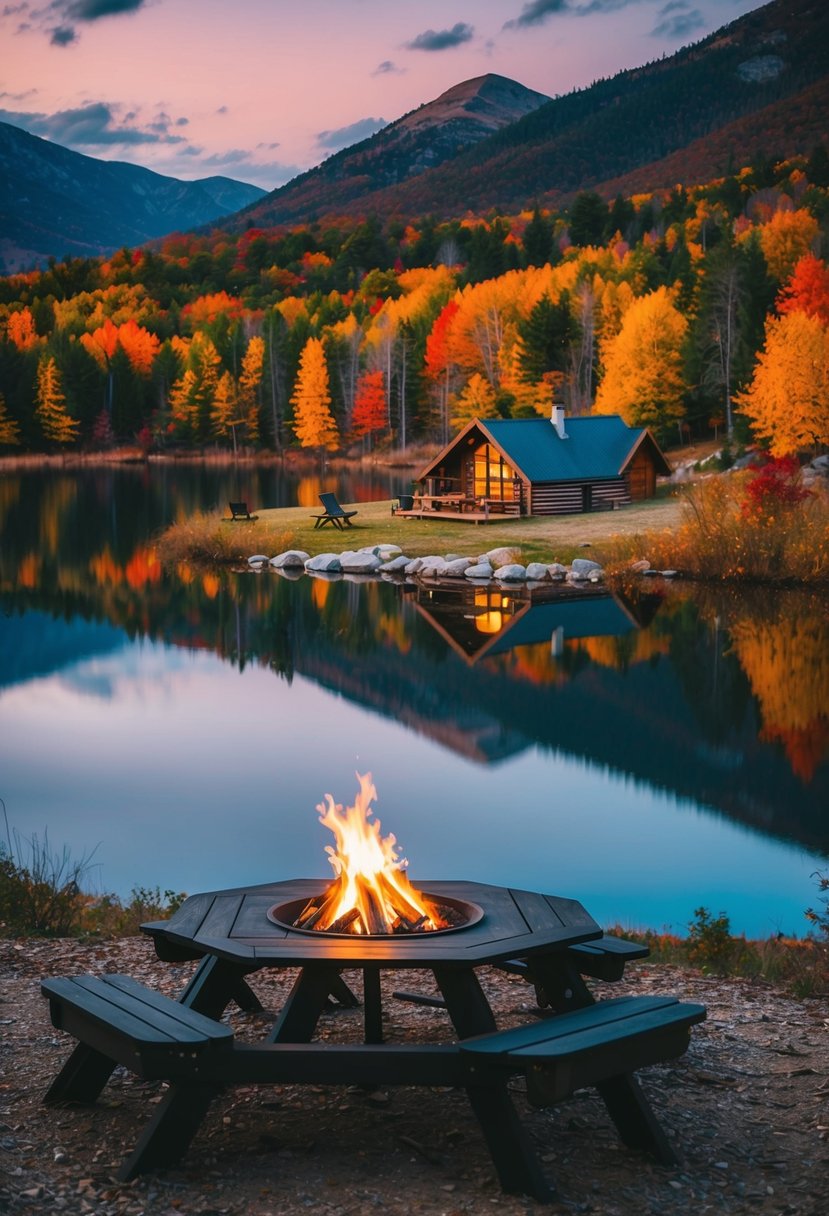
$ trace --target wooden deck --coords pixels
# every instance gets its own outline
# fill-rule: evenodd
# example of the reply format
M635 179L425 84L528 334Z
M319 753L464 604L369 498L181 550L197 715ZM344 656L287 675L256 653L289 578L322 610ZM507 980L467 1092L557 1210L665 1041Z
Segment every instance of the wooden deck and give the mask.
M447 521L455 521L478 524L489 524L510 521L519 517L514 514L476 511L438 510L427 507L421 507L408 510L396 510L394 513L396 517L423 519L437 519Z

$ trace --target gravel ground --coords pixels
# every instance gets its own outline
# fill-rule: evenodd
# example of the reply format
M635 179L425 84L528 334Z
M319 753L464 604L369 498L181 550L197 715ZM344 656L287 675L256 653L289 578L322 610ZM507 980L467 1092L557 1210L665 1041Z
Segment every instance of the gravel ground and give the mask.
M120 1185L113 1177L123 1155L133 1144L162 1086L138 1081L119 1068L95 1108L46 1109L41 1095L69 1052L69 1040L51 1027L38 982L43 975L121 971L174 996L191 971L158 962L143 938L92 944L0 940L0 1212L160 1216L182 1213L287 1216L308 1211L337 1216L383 1211L395 1216L496 1212L506 1214L583 1212L614 1216L721 1213L766 1216L825 1216L829 1211L829 1009L824 1001L796 1001L757 983L721 980L663 966L634 964L612 995L656 991L706 1003L709 1021L694 1030L690 1050L681 1060L645 1071L642 1083L682 1158L680 1167L664 1168L621 1146L600 1102L586 1090L549 1112L533 1111L517 1092L517 1105L560 1192L551 1207L500 1193L483 1141L462 1091L421 1088L382 1090L282 1086L235 1088L216 1101L180 1168ZM534 991L519 979L488 970L481 977L501 1026L531 1018ZM262 972L251 981L269 1016L229 1013L240 1038L262 1038L293 977ZM451 1038L445 1012L393 1000L386 992L386 1038L415 1040L423 1027L442 1023ZM361 1010L331 1013L320 1024L324 1039L359 1041ZM422 974L389 976L389 989L422 987Z

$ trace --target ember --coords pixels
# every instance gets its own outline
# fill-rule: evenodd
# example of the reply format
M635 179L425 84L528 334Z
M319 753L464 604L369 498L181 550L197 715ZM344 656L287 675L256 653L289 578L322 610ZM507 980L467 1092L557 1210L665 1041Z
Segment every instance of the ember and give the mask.
M451 909L439 907L411 885L406 872L407 861L397 856L395 835L381 836L381 821L368 822L373 813L370 805L377 795L370 773L358 777L360 788L354 806L344 809L328 793L318 807L320 822L335 835L336 847L325 846L336 877L328 888L305 905L292 923L294 928L361 935L398 934L435 931L456 925Z

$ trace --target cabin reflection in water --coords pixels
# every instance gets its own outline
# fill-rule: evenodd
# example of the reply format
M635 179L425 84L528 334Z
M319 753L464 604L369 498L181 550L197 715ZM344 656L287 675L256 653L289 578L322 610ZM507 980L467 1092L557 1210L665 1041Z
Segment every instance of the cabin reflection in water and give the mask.
M418 612L440 635L454 651L470 665L519 647L549 643L552 658L560 657L567 642L600 637L621 637L649 625L660 603L660 596L650 596L635 603L619 595L592 588L576 588L566 585L534 589L530 588L478 587L467 585L430 587L419 583L412 597Z

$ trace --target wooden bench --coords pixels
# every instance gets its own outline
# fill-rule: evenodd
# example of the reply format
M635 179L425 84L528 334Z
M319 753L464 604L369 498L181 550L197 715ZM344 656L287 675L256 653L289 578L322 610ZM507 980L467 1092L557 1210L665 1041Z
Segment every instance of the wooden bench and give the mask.
M672 1163L675 1155L631 1072L640 1067L681 1055L688 1045L690 1026L705 1018L704 1006L680 1003L673 997L621 997L513 1030L498 1031L456 1043L387 1045L308 1043L237 1043L228 1027L140 985L128 976L111 975L45 979L40 988L49 1001L52 1023L80 1041L43 1099L50 1104L95 1101L118 1062L145 1079L167 1080L170 1086L117 1177L125 1181L144 1171L174 1164L181 1159L202 1121L212 1098L225 1086L235 1084L326 1084L464 1086L478 1119L504 1190L548 1201L554 1194L509 1097L506 1081L511 1074L525 1075L530 1101L541 1106L556 1103L584 1085L596 1085L626 1145L651 1151L663 1162Z
M246 502L238 502L230 501L229 506L231 513L231 522L243 520L244 521L255 521L259 517L250 513Z

